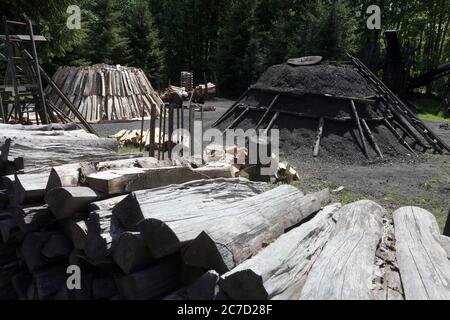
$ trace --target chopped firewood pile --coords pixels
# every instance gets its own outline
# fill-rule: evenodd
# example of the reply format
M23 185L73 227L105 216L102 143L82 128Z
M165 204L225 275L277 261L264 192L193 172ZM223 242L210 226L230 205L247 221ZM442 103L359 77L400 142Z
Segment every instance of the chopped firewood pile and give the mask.
M87 67L69 67L59 68L53 77L53 80L69 98L85 119L91 123L114 120L126 120L141 119L143 111L145 116L151 116L151 106L155 106L157 116L163 103L157 92L153 88L149 80L141 69L121 66L113 66L101 64ZM47 87L46 93L51 101L61 110L65 110L66 113L71 119L76 120L74 116L65 106L51 87Z

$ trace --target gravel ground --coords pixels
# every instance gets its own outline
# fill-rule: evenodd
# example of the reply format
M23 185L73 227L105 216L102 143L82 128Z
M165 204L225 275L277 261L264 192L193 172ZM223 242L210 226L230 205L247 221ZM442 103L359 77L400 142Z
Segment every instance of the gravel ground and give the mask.
M334 200L347 203L363 199L371 199L377 201L392 213L396 209L402 206L413 205L422 207L432 212L437 218L440 225L444 225L450 206L450 156L427 154L418 158L404 159L394 162L371 164L341 163L327 159L314 159L309 156L299 155L294 152L285 152L283 157L299 170L302 179L295 184L305 192L311 192L326 187L333 189L343 186L344 190L333 195ZM204 112L205 128L207 128L227 110L233 102L228 100L217 99L206 103L217 107L215 112ZM139 121L126 123L98 124L94 126L103 136L111 135L123 129L140 129L141 123ZM427 124L450 145L450 131L440 127L439 123L428 122Z

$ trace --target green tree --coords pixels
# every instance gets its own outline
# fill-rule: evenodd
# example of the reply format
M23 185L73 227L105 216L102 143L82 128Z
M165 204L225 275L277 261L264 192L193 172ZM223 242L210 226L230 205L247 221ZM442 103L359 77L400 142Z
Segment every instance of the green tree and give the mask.
M91 16L88 22L88 30L86 39L83 45L86 53L92 63L121 64L125 64L129 59L129 39L125 36L126 31L120 23L121 19L121 13L118 9L116 0L97 0L90 3L89 9Z
M130 42L128 42L130 55L128 62L129 65L143 69L150 79L159 81L163 77L164 67L164 53L162 44L159 37L159 32L155 25L153 16L149 8L148 1L144 0L131 0L127 2L123 12L123 17L126 27L126 35Z
M249 0L233 0L229 2L229 8L225 16L222 27L219 32L219 40L217 49L215 55L215 68L217 75L219 88L222 94L229 96L239 95L243 91L255 80L255 76L254 71L256 62L254 58L255 47L252 41L252 36L254 24L253 16L254 2Z

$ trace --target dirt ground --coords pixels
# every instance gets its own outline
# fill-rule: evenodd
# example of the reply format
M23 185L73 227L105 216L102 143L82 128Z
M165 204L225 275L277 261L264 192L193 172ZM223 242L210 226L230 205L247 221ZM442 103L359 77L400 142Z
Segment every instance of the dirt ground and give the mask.
M294 184L304 192L312 192L327 187L333 190L344 187L342 191L333 193L333 200L347 203L363 199L370 199L376 201L385 207L390 213L402 206L411 205L423 207L435 215L441 227L444 226L450 207L450 155L435 155L431 153L398 161L383 163L344 163L328 159L315 159L310 156L300 156L294 152L282 152L281 158L290 162L300 172L301 180ZM233 101L218 99L206 103L216 107L216 112L205 112L205 128L207 128L230 107ZM96 129L104 136L113 134L122 129L140 129L140 121L128 123L96 124ZM440 127L440 123L427 122L430 127L450 145L450 130Z

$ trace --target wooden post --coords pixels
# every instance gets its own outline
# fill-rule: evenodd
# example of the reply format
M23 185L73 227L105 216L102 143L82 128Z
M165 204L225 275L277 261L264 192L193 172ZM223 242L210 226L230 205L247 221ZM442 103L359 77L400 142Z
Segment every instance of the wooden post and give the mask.
M189 124L190 142L190 155L193 156L194 156L194 143L195 131L194 127L195 123L195 106L194 108L190 102L189 109Z
M318 157L319 153L321 140L323 135L324 120L323 116L321 119L320 117L318 128L316 141L313 154L314 157Z
M412 148L401 136L395 129L387 119L384 119L383 122L385 126L389 129L398 140L401 143L410 151L414 154L416 154Z
M159 127L158 144L159 148L158 149L158 160L161 160L161 145L162 139L161 135L162 131L162 125L163 115L165 111L165 105L163 105L160 110L159 123Z
M243 112L223 131L225 132L230 129L231 129L241 121L246 114L250 111L250 107L246 107Z
M361 124L360 120L355 104L353 100L351 100L351 107L353 115L357 125L358 130L360 135L361 141L365 155L368 159L369 157L366 141L364 135Z
M278 118L280 114L280 112L276 112L272 119L271 120L269 124L265 130L265 134L266 136L269 131L270 131L273 126L275 122Z
M174 126L174 108L177 106L173 103L169 105L168 124L168 140L169 144L168 151L168 159L172 159L173 138Z
M150 129L150 137L149 156L151 157L155 157L155 145L156 117L156 105L152 103L151 106L151 110Z

